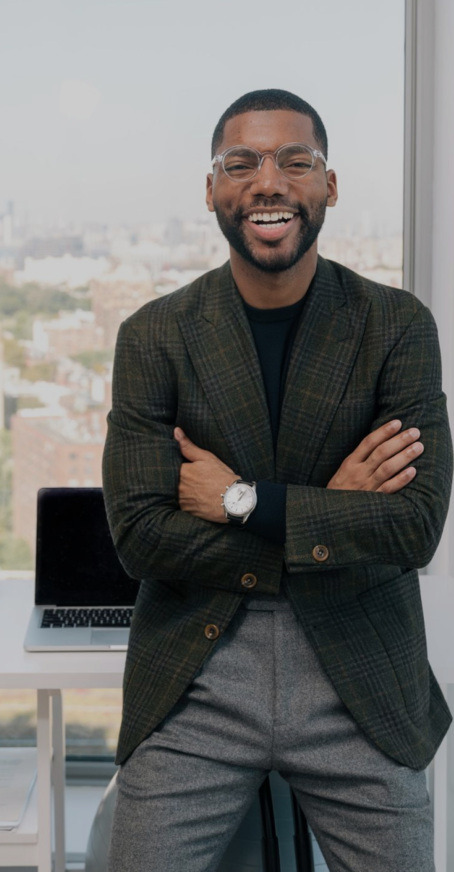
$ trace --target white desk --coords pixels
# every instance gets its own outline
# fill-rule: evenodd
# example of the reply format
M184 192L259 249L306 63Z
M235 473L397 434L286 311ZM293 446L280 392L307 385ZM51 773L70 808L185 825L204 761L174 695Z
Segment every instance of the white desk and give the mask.
M126 653L116 652L80 652L32 653L24 651L23 642L34 598L34 582L29 580L0 580L0 689L37 689L37 746L38 750L37 805L37 826L34 831L29 815L16 833L0 833L0 866L38 866L39 872L51 872L51 783L54 788L55 872L65 872L64 812L65 748L61 690L68 688L98 688L121 687Z
M64 733L61 690L68 688L98 688L121 687L126 654L120 652L32 653L23 651L23 642L33 602L34 583L29 580L0 580L0 688L21 689L37 689L37 729L38 763L37 794L37 812L38 822L36 836L30 835L30 815L24 823L24 830L11 834L0 834L0 865L37 865L40 872L51 872L51 782L54 787L55 853L55 872L65 872L64 817ZM454 684L454 579L449 577L421 576L421 586L431 666L446 695L448 684ZM447 842L447 748L445 739L430 768L429 784L434 804L435 822L435 859L437 872L447 872L446 848Z

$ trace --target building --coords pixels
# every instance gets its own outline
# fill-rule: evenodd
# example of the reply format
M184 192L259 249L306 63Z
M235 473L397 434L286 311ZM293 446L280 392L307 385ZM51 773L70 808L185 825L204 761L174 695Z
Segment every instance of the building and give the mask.
M60 258L67 254L77 257L82 257L84 253L84 245L82 237L78 236L73 236L66 235L62 236L55 236L35 237L28 239L22 246L17 254L17 265L18 269L23 269L27 258L35 260L41 260L47 258Z
M47 320L35 319L33 326L33 346L45 360L54 360L64 357L71 357L85 351L101 350L104 346L104 336L102 328L97 325L94 312L78 309L74 313L61 312L58 318Z
M5 404L4 393L5 395L4 386L4 372L5 368L3 356L3 346L2 339L0 333L0 431L5 427Z
M102 487L101 461L106 433L106 410L97 408L80 415L59 416L51 417L45 409L23 410L12 417L13 449L13 532L15 536L26 540L34 551L36 535L36 502L38 490L42 487Z
M121 264L115 269L91 282L90 287L92 295L92 309L95 315L97 326L103 328L104 344L105 349L114 348L119 327L121 323L143 305L158 296L155 292L153 282L148 271L145 267L138 265Z
M77 257L67 252L60 256L44 256L36 259L30 256L25 257L23 267L15 272L14 280L17 285L21 286L28 283L34 283L61 288L76 288L86 286L92 279L101 275L109 269L109 260L104 257L93 258L81 256Z

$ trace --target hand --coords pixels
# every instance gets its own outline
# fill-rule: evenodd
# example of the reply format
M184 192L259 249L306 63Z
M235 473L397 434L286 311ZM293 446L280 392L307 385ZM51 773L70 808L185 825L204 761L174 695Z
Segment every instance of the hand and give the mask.
M328 484L327 489L363 490L391 494L400 490L412 480L416 474L416 467L403 468L413 459L420 455L424 450L423 444L415 441L421 433L415 427L393 436L402 425L400 420L383 425L366 436L352 454L346 458Z
M190 463L182 463L180 471L179 487L178 492L180 509L205 520L220 523L228 523L222 505L221 494L225 492L226 487L242 476L237 475L211 452L202 449L197 446L177 426L174 430L174 435L179 444L181 452Z

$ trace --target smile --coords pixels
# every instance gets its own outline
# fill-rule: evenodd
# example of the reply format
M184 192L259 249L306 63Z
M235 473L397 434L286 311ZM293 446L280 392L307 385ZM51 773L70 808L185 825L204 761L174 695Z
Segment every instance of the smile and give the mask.
M277 225L281 226L286 223L294 217L294 213L285 211L279 211L281 212L267 213L262 213L258 212L248 216L248 221L249 221L255 224L267 224L271 223L275 226Z
M248 225L255 236L261 239L272 240L283 238L291 229L295 225L299 215L283 211L285 212L265 213L254 213L248 216L246 220Z

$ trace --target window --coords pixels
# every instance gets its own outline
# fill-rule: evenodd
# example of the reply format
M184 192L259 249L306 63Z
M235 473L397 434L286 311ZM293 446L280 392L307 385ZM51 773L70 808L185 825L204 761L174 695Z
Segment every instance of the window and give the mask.
M3 34L0 82L8 82L2 93L2 166L8 166L0 202L0 381L5 401L0 406L0 563L3 577L16 570L33 569L36 491L43 486L101 486L101 458L111 397L113 351L120 322L149 300L167 294L227 259L227 245L204 203L204 177L210 169L211 132L224 109L245 91L276 86L298 93L319 111L329 134L328 166L337 170L340 196L336 209L328 209L319 247L320 253L380 282L399 288L402 279L403 96L404 92L404 0L383 0L379 5L350 0L347 8L335 0L303 7L298 0L288 0L283 25L286 39L276 40L276 7L267 0L257 8L232 0L220 27L208 0L181 5L176 23L172 4L112 3L51 5L48 0L38 0L27 7L28 28L24 33L22 4L9 3ZM72 691L65 694L69 746L75 754L113 753L121 703L119 691ZM3 742L11 735L31 736L31 695L1 692Z

